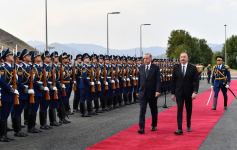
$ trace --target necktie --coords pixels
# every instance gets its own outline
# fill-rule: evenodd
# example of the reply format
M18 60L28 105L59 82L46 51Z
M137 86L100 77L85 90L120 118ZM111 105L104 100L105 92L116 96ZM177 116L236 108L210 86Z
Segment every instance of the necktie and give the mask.
M185 75L185 65L184 67L183 65L182 70L183 78Z
M149 67L150 66L146 65L146 71L145 69L146 76L147 78L149 71Z

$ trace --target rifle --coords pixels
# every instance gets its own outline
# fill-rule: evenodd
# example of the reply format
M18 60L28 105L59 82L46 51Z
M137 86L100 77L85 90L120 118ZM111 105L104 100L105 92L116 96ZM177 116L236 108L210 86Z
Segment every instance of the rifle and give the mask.
M111 73L111 80L112 82L111 81L112 89L115 90L116 88L115 84L114 75L113 66L111 66L111 71L110 69Z
M107 81L107 72L105 64L104 63L103 74L104 80L103 81L105 85L105 90L106 92L109 88L107 83L106 85Z
M134 68L134 64L132 67L132 71L133 85L136 86L137 86L137 83L135 75L136 70Z
M56 69L52 63L52 71L51 69L52 74L51 78L52 82L52 86L55 87L56 87L56 74L55 69ZM53 95L54 93L53 98L54 100L58 100L58 91L56 90L54 90L54 91Z
M100 67L98 65L96 73L97 83L100 82ZM97 88L98 92L101 92L102 91L101 86L101 84L97 84Z
M95 82L94 81L94 70L92 66L91 65L90 72L90 80L91 86L90 84L91 93L95 93L95 85L91 83Z
M63 73L64 71L62 62L61 61L60 68L60 82L62 86L64 83ZM66 93L65 88L62 88L62 96L65 97L66 95Z
M77 89L76 84L76 68L75 63L76 65L76 60L74 60L74 63L72 71L72 75L73 87L74 92L76 92Z
M47 78L46 69L47 68L43 67L43 86L46 87L47 87ZM45 98L48 102L50 100L50 96L49 91L45 91Z
M119 89L120 87L118 80L119 82L119 75L118 64L116 67L115 74L117 82L116 83L116 88Z
M34 64L32 64L30 74L29 85L29 89L33 89L34 87L33 88L34 78L34 66L33 68ZM29 94L29 100L30 104L34 104L35 103L34 94Z
M125 77L125 70L123 65L122 67L122 73L123 85L124 89L126 86L126 81L124 77Z
M16 63L15 65L16 61L16 56L14 59L14 68L12 74L12 86L13 90L17 90L17 76ZM19 96L20 95L14 94L14 105L19 105ZM15 55L17 55L17 50L16 48Z
M128 79L129 78L129 74L128 65L126 68L126 78ZM131 83L130 80L127 80L127 86L130 87L131 87Z

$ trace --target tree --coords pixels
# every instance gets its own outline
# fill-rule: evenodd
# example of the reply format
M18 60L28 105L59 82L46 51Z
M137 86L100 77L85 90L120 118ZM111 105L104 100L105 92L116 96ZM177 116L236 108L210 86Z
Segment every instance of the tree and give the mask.
M179 58L180 53L184 51L188 53L190 62L195 64L200 63L206 65L209 63L211 63L213 54L211 49L207 44L206 40L204 39L199 39L195 37L192 37L187 31L183 30L173 30L171 33L171 34L168 41L168 47L166 53L168 58Z
M237 35L233 35L225 41L227 42L225 43L223 48L222 51L223 57L225 53L225 46L226 44L227 55L227 59L228 57L227 62L228 60L227 64L232 68L235 68L236 70L237 66L236 60L237 54Z

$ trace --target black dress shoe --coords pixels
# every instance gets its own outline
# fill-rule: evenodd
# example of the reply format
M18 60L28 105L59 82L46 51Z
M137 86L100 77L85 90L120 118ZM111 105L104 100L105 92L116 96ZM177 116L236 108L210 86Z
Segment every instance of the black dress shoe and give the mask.
M26 133L22 132L18 132L14 134L14 136L19 137L27 137L28 135Z
M173 133L177 135L182 135L183 133L183 131L182 130L178 130Z
M72 122L66 119L63 119L62 122L64 124L68 124Z
M187 127L187 132L191 132L192 131L191 127Z
M5 136L1 137L0 138L0 142L9 142L12 141Z
M217 109L213 107L212 110L216 110Z
M53 122L52 123L51 121L50 126L61 126L63 124L55 121Z
M145 133L144 129L139 129L137 132L140 134L144 134Z
M93 112L90 112L87 114L91 116L98 115L96 112L92 111Z
M31 133L38 133L43 132L41 130L34 128L28 129L28 132Z
M21 128L25 128L26 126L25 125L21 125Z
M96 113L103 113L103 111L101 110L96 110Z
M74 108L73 113L79 113L81 111L79 109L75 109Z
M80 116L85 117L91 117L91 115L87 114L83 114Z
M157 127L153 127L152 126L151 131L157 131Z
M14 131L12 128L8 128L7 126L7 132Z

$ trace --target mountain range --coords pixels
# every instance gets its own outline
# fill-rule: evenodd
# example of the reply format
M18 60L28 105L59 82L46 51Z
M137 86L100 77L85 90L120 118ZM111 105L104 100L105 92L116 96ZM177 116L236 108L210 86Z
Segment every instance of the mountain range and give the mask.
M78 54L88 53L89 54L105 54L107 53L107 49L104 47L99 45L93 44L86 44L70 43L66 44L58 43L51 43L49 46L50 51L57 51L61 54L63 52L67 52L74 56L74 57ZM166 58L166 47L154 46L152 47L144 47L143 49L143 53L147 53L147 52L151 53L154 57L161 58ZM124 56L122 55L129 56L140 56L140 48L134 48L130 49L110 49L110 54L113 55L117 55ZM27 43L36 49L40 51L44 51L45 49L45 44L44 42L36 41L29 41ZM223 44L209 44L210 48L214 51L213 52L221 51Z

